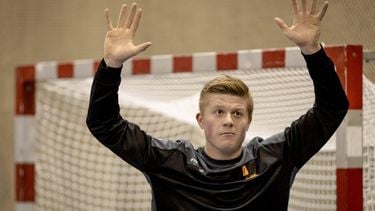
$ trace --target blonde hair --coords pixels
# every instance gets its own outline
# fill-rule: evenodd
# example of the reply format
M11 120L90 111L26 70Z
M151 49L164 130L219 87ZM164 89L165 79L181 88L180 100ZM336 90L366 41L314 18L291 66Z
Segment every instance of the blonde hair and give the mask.
M247 108L248 113L249 121L250 122L252 118L253 106L253 99L251 95L248 87L241 79L234 77L226 75L221 75L207 82L204 86L200 93L199 106L200 112L202 113L204 112L204 108L206 104L206 96L209 94L224 94L237 96L246 98L248 103Z

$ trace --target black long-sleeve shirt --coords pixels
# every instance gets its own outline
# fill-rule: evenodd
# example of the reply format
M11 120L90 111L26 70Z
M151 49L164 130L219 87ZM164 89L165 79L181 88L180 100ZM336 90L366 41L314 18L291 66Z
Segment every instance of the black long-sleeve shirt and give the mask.
M93 81L87 120L87 125L94 136L103 144L124 160L142 172L150 183L153 195L152 210L189 210L287 210L290 188L296 173L329 139L342 121L348 109L348 101L335 72L333 64L323 49L312 55L303 55L313 82L315 95L315 102L311 108L282 132L265 139L257 137L248 142L243 148L241 156L232 160L214 160L205 154L203 148L194 149L190 142L184 140L166 141L155 138L140 129L137 125L122 118L119 113L118 92L121 68L116 69L107 67L103 59Z

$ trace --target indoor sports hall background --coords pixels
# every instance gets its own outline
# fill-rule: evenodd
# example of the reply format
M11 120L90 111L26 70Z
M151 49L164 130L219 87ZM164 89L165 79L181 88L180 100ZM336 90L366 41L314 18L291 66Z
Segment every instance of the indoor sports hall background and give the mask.
M2 210L13 210L15 194L14 127L15 97L15 68L20 65L36 63L40 61L69 61L79 59L100 59L102 55L103 40L105 31L105 22L103 16L103 11L107 6L112 12L112 16L116 17L119 7L123 2L118 0L98 1L74 1L70 0L62 1L32 0L28 1L14 0L1 0L0 5L1 28L0 41L2 50L0 54L0 113L0 206ZM142 56L165 54L183 54L196 52L225 51L287 47L292 45L279 30L272 19L277 15L287 21L292 18L290 0L258 0L250 1L240 0L236 1L220 0L186 1L178 0L174 1L162 0L155 1L147 0L142 0L137 3L144 9L144 15L137 36L137 42L148 41L153 42L153 46L146 51ZM321 40L327 44L361 44L364 50L375 50L375 43L373 37L375 30L375 20L373 10L375 2L371 0L354 1L346 0L341 1L331 0L328 11L323 23ZM363 62L364 73L370 80L375 81L375 62Z

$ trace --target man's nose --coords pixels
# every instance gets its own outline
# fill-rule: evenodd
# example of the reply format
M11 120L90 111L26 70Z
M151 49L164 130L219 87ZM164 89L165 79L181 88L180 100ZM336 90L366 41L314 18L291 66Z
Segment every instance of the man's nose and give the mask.
M226 114L224 118L224 126L231 127L233 126L233 122L232 115L229 113L230 114Z

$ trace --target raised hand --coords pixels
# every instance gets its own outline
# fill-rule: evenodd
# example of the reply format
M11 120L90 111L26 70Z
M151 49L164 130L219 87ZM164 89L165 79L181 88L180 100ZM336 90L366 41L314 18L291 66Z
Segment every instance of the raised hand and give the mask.
M109 13L109 9L105 9L105 15L107 23L108 31L107 31L104 43L104 60L108 66L113 67L119 67L128 59L147 49L151 44L150 42L146 42L139 45L134 45L133 40L141 18L142 13L142 9L137 8L137 4L133 3L130 8L130 10L126 4L122 5L118 18L116 27L113 27Z
M277 24L286 36L298 46L304 54L311 54L317 52L320 48L319 40L320 34L320 30L321 22L325 14L328 7L328 1L325 1L323 5L319 11L317 8L317 0L312 0L312 5L310 10L307 9L306 0L301 0L299 4L296 0L292 0L293 4L294 16L292 25L288 26L283 20L277 17L275 20Z

